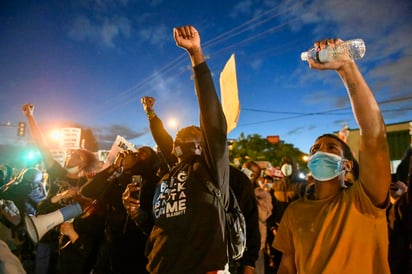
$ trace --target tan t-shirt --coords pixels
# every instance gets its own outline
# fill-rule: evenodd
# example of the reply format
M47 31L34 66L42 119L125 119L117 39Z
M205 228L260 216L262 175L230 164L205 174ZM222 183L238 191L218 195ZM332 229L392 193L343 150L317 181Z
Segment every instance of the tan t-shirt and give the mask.
M316 274L321 273L325 274L348 273L371 274L390 273L387 257L388 245L388 237L385 210L374 206L358 181L349 188L343 190L336 196L323 200L310 200L303 198L291 203L286 210L279 227L273 246L285 254L294 254L296 267L299 274Z

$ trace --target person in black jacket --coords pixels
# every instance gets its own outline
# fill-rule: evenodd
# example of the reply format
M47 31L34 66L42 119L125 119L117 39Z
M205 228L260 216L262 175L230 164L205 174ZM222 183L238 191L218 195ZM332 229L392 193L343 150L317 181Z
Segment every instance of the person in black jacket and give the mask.
M259 231L258 212L258 208L254 192L254 188L246 174L245 174L238 168L231 166L230 169L230 176L229 183L239 203L239 205L245 218L246 226L246 249L241 259L237 261L231 262L230 273L233 274L254 274L255 263L258 258L261 241L261 236Z
M170 274L191 273L196 274L215 273L228 267L228 261L225 231L225 209L220 204L220 200L207 189L206 183L211 181L221 192L223 203L227 208L229 197L229 161L227 145L227 129L226 120L214 86L210 71L206 63L201 49L199 32L192 26L182 26L174 29L174 37L177 45L185 49L188 53L192 62L197 96L200 109L200 127L191 126L183 128L178 132L174 141L170 142L171 137L167 134L156 135L166 137L155 140L166 158L171 156L171 150L178 159L176 165L170 164L170 170L161 180L157 186L153 204L153 210L145 213L139 206L139 201L129 196L133 187L128 187L123 196L123 204L134 220L141 215L153 215L155 223L149 237L147 248L147 253L149 261L147 268L150 273L166 273ZM172 149L163 149L164 142L173 145Z
M412 174L412 147L409 146L396 170L395 178L394 179L398 181L392 182L390 193L391 203L387 209L389 240L389 247L388 258L390 269L392 274L412 274L412 190L410 185Z
M91 198L96 199L104 210L105 224L105 238L98 257L94 273L110 274L137 273L148 273L145 269L147 263L147 259L144 253L147 239L147 231L151 229L152 223L146 223L146 227L138 227L131 221L124 208L122 202L122 194L127 186L132 180L132 175L140 175L142 179L141 187L139 188L140 194L140 205L145 210L150 210L152 205L152 201L156 184L159 180L156 174L159 168L160 162L156 152L151 148L146 146L142 146L135 152L129 150L121 152L117 155L115 162L112 165L100 172L81 189L82 195Z
M396 175L398 180L406 183L409 179L409 177L411 174L410 168L410 164L412 156L412 134L411 136L411 144L406 150L396 170Z
M258 221L258 210L253 187L248 177L239 169L233 166L230 166L230 176L229 183L238 201L246 222L246 249L241 259L234 261L230 261L230 273L235 274L244 274L253 273L255 267L255 263L257 259L260 246L260 237ZM179 161L173 151L173 140L169 133L166 130L161 120L155 113L154 108L155 98L147 96L141 98L141 102L148 118L152 135L157 144L163 159L168 167L172 167Z

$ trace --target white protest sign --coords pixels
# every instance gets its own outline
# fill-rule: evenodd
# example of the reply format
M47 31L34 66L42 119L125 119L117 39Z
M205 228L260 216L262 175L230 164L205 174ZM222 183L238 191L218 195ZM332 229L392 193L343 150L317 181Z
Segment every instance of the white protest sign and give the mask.
M66 159L67 155L66 150L61 148L56 148L58 149L50 149L50 153L51 153L53 159L57 161L61 166L64 166L65 164Z
M112 146L108 155L107 156L103 166L102 169L104 169L113 164L119 152L123 151L128 150L136 151L134 144L130 142L123 137L119 135L117 135L116 139Z
M81 139L81 129L79 128L62 128L61 131L62 138L61 139L60 147L64 149L76 149L80 148Z

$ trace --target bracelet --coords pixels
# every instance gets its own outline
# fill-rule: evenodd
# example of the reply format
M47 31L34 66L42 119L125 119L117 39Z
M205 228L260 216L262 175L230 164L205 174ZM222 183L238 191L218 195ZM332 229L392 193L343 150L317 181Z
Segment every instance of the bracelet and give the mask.
M149 120L151 120L155 115L156 117L156 113L152 110L147 112L146 113L146 114Z

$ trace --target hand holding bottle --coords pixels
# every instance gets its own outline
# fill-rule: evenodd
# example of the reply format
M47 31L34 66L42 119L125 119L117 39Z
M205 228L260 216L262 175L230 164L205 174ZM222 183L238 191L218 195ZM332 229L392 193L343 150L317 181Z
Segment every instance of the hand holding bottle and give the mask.
M347 63L352 63L354 60L362 58L364 56L366 49L365 45L362 39L356 39L345 41L337 38L335 39L327 39L315 42L313 48L308 51L301 54L301 59L308 61L311 68L324 70L329 69L337 70L343 65Z

